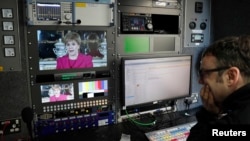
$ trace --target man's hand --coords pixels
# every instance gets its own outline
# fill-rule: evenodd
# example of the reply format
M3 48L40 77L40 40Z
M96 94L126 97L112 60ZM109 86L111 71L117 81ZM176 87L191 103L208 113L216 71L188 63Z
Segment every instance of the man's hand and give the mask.
M201 100L202 100L204 108L210 112L215 114L219 114L220 110L218 106L215 103L213 94L210 90L208 86L209 85L206 85L202 87L200 91Z

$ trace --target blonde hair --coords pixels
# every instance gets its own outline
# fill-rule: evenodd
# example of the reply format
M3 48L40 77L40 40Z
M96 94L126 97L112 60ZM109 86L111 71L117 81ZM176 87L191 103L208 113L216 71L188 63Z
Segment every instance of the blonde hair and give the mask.
M51 87L53 90L57 89L61 90L61 86L57 84L53 84L55 85L51 85L53 86Z

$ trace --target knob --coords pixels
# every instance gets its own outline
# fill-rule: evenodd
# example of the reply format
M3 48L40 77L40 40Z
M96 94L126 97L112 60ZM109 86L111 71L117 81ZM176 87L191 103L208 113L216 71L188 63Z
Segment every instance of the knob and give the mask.
M190 30L191 29L195 29L196 25L196 23L194 22L190 22L189 25Z
M206 28L206 22L205 24L204 22L200 24L200 29L205 30Z
M76 22L77 24L81 24L81 20L79 18Z
M65 20L70 20L71 19L71 15L69 14L65 14L64 18L65 16Z
M147 23L149 24L146 24L146 28L149 30L152 30L153 29L153 25L151 23Z

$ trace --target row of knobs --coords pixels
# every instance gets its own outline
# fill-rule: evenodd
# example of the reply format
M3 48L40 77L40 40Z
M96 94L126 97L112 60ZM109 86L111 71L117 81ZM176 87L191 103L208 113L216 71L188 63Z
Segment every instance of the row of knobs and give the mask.
M207 26L208 25L204 22L203 21L200 25L200 29L203 30L205 30ZM194 22L190 22L189 25L190 30L191 29L195 29L196 27L196 23Z

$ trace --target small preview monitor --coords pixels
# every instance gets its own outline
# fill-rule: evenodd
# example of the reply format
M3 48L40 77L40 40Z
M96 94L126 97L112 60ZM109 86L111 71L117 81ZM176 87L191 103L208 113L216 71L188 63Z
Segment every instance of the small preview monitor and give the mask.
M79 99L94 98L99 97L108 96L108 80L95 80L93 81L80 82L78 83L79 93Z
M40 86L41 96L41 103L45 103L60 102L65 101L74 100L74 88L73 83L69 83L65 84L54 84L42 85Z

